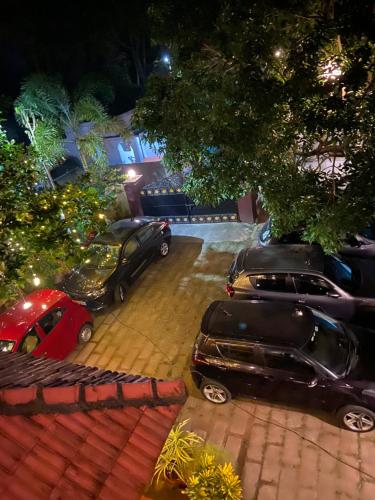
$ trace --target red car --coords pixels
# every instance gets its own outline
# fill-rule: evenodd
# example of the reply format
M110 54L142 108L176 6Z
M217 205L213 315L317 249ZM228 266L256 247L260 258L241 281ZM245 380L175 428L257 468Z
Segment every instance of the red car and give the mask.
M75 347L79 343L89 342L93 332L93 319L91 313L84 307L74 301L62 291L47 289L35 291L19 301L7 311L0 315L0 351L9 352L31 353L36 356L41 355L56 359L64 359Z

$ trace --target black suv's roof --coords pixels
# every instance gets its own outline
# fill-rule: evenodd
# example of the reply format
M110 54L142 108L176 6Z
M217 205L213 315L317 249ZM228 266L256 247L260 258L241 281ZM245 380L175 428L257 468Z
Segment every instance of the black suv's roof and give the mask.
M139 228L151 222L150 220L146 220L141 218L135 219L123 219L115 222L108 227L107 231L98 235L98 236L94 238L93 243L106 244L112 245L121 243L125 241L129 236Z
M272 245L262 248L250 248L241 250L237 258L237 270L254 271L266 271L270 272L287 271L312 271L323 272L324 264L324 255L322 249L317 245Z
M202 333L214 337L222 337L262 341L267 344L295 347L301 347L310 339L314 329L314 318L311 310L302 306L296 306L290 303L278 302L231 300L229 301L215 301L207 309L203 317L201 327Z

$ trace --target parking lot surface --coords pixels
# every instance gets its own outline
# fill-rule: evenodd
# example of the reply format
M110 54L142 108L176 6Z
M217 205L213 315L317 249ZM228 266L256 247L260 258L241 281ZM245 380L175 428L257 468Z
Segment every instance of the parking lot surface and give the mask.
M201 318L208 304L214 300L227 298L224 292L226 274L235 253L244 247L255 244L258 226L239 223L222 223L218 224L172 225L173 238L170 254L167 258L153 262L132 287L124 304L113 306L96 316L94 336L88 344L77 348L69 357L70 361L104 368L160 378L184 377L190 395L179 419L190 418L189 426L210 442L226 449L242 479L245 500L260 500L309 499L339 500L350 499L375 500L375 432L359 435L337 428L329 416L308 414L292 409L249 401L235 401L223 406L216 406L204 400L192 383L189 368L192 345L200 327Z

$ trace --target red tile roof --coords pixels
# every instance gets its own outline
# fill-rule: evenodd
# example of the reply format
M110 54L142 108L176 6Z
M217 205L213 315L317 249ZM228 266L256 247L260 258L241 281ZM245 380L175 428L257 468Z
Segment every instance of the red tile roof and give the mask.
M98 498L104 500L108 499L138 500L152 476L155 463L167 436L186 397L185 388L183 381L160 381L142 378L142 382L114 382L109 384L91 385L77 384L69 386L52 387L32 386L31 387L0 389L0 498L5 500L41 500L45 499L74 500Z

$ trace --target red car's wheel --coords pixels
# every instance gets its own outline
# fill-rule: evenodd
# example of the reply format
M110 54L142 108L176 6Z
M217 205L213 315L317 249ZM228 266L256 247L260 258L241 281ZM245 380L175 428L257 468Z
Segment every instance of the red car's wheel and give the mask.
M78 335L78 343L80 343L80 344L89 342L92 336L93 332L93 327L91 324L87 323L82 326Z

